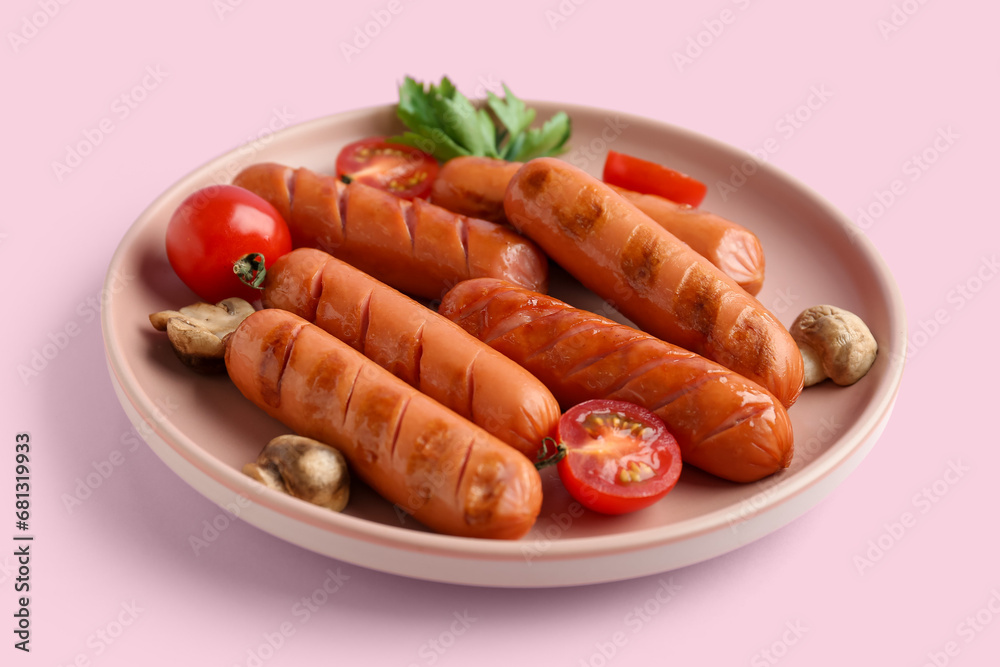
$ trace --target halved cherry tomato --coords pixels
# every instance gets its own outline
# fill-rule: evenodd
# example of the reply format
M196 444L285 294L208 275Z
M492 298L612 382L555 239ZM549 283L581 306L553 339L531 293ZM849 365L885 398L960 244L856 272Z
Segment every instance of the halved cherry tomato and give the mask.
M604 168L603 179L606 183L645 194L657 195L678 203L687 204L694 207L699 206L705 197L707 190L706 185L687 175L656 163L609 150Z
M680 448L660 418L647 409L629 402L599 399L582 402L564 413L557 425L558 441L566 448L566 455L556 464L559 476L570 494L588 509L605 514L621 514L645 508L666 495L677 483L682 467Z
M259 297L260 291L243 283L234 271L234 265L251 253L263 255L263 267L254 267L256 273L269 266L281 256L291 251L291 237L287 224L278 211L267 201L246 189L230 185L216 185L201 189L188 196L176 209L167 225L166 248L169 263L183 282L203 300L213 304L230 297L239 297L251 302Z
M377 136L351 143L342 149L336 159L336 176L347 181L357 181L389 192L405 199L427 198L438 172L438 164L434 157L414 147L385 142L385 137Z

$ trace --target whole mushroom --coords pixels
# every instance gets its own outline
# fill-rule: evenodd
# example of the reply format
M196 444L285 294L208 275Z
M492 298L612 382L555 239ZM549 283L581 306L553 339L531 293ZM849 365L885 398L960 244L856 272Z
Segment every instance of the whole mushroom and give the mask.
M345 508L349 498L350 479L346 461L340 451L319 441L296 435L282 435L273 439L264 447L255 462L246 464L243 468L244 473L272 489L307 501L313 504L339 512Z
M804 386L810 386L829 378L838 385L850 385L856 382L868 372L874 362L877 352L877 343L866 324L855 313L830 305L818 305L805 310L795 320L790 330L791 335L798 345L804 361Z

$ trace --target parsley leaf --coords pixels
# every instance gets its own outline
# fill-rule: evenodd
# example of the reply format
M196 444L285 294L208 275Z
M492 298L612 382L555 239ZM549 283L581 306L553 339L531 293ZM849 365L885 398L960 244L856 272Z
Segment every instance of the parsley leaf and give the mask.
M397 116L409 130L403 134L389 138L391 142L413 146L428 153L443 162L462 155L475 155L518 161L562 153L571 133L570 118L563 112L556 113L539 128L531 128L537 112L530 108L503 83L504 98L488 92L485 108L478 108L460 92L446 76L439 83L426 85L407 76L400 86Z

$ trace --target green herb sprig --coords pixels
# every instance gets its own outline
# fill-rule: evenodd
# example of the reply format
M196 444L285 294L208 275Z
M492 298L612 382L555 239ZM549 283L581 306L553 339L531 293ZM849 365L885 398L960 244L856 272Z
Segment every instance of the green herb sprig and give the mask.
M563 152L571 133L570 117L560 110L538 128L531 128L536 116L536 110L529 108L503 83L504 97L499 97L491 91L487 93L486 108L477 108L444 76L439 84L425 85L407 76L399 89L398 117L409 130L400 135L392 137L388 141L412 146L429 153L442 162L461 156L471 155L505 159L511 161L526 161L537 157L557 155Z

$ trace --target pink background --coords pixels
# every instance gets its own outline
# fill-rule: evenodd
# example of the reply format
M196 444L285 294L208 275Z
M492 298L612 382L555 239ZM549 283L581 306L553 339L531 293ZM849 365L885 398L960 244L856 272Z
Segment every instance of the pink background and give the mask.
M168 665L183 655L199 665L311 664L432 665L486 664L635 665L666 661L710 665L994 664L1000 652L1000 543L997 536L996 333L998 226L995 210L998 95L997 7L986 2L719 0L713 3L555 0L479 3L438 0L346 3L185 0L181 2L15 0L4 3L4 215L0 223L0 254L7 294L4 341L0 543L13 545L14 434L28 430L32 439L32 653L13 650L14 547L0 546L0 654L5 664ZM156 196L193 168L279 124L395 101L397 83L405 73L427 81L447 74L470 96L507 81L519 96L622 110L680 125L747 150L777 146L768 159L821 194L860 224L892 269L906 302L911 350L893 419L870 455L842 486L805 516L753 545L672 573L611 584L553 590L493 590L408 580L329 560L235 521L196 554L188 542L222 511L192 490L139 441L113 393L106 368L96 304L111 255L128 226ZM52 165L89 136L97 146L69 173L57 174ZM63 501L90 472L111 470L89 497L68 509ZM341 51L373 17L392 18L350 59ZM21 377L34 355L54 341L63 345L36 376ZM300 602L322 589L332 571L341 587L311 611ZM816 109L795 128L782 120L811 97ZM682 67L674 60L700 38L705 47ZM911 159L925 152L935 161L920 170Z

